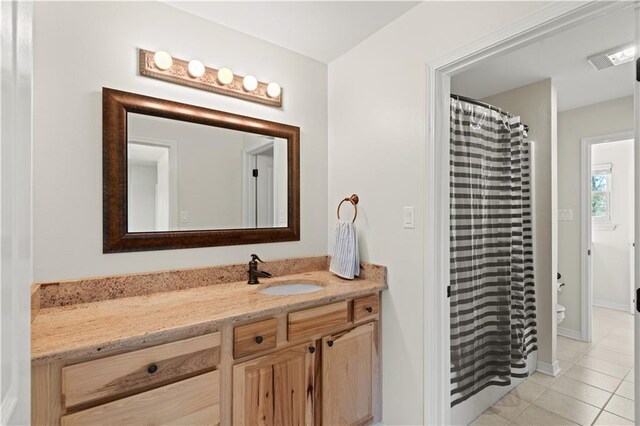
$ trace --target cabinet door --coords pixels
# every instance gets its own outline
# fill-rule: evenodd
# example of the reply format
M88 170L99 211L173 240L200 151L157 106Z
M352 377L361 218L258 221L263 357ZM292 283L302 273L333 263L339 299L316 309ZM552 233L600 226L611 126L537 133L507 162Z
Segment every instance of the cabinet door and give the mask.
M308 343L268 355L249 361L234 366L233 380L234 384L233 397L233 425L313 425L315 343Z
M323 338L322 371L322 424L327 425L357 425L369 422L373 419L373 409L372 405L373 389L374 323L369 323L353 329L347 332Z

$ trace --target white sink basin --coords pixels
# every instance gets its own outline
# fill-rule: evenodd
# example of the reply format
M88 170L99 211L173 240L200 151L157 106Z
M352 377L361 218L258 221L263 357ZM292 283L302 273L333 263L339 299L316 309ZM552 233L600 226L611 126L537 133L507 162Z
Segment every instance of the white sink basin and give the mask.
M323 286L317 284L307 283L283 283L277 285L271 286L263 289L259 291L259 293L269 295L297 295L311 293L318 291L323 289Z

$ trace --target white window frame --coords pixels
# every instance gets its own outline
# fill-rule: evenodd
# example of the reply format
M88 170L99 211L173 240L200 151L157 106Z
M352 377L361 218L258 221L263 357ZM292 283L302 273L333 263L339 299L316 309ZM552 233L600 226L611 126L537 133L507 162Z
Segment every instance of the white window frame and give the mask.
M612 204L611 198L613 185L612 180L612 163L601 163L599 164L593 164L591 170L591 176L598 175L603 175L607 176L607 191L591 191L591 199L595 195L601 195L605 196L606 202L606 216L597 217L591 216L592 224L596 229L609 229L613 225Z

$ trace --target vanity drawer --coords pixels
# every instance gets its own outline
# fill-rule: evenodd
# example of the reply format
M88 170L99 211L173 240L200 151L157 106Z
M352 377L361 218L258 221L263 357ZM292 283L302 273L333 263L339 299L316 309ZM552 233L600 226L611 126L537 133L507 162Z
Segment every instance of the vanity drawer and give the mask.
M275 318L271 318L266 320L240 326L234 327L234 358L240 358L246 356L268 349L275 348L276 344L277 322Z
M335 329L335 328L349 323L348 306L348 301L344 301L292 313L288 314L288 340L293 341L318 335Z
M378 315L379 311L379 294L375 294L369 296L358 298L353 301L353 318L354 322L358 322L363 320L372 318Z
M64 367L62 371L62 392L65 406L70 407L97 400L129 393L167 383L198 372L216 367L220 361L220 332L156 346Z
M89 425L93 426L110 425L157 425L161 424L182 425L218 425L220 421L220 382L219 371L214 371L145 392L85 410L61 417L61 426Z

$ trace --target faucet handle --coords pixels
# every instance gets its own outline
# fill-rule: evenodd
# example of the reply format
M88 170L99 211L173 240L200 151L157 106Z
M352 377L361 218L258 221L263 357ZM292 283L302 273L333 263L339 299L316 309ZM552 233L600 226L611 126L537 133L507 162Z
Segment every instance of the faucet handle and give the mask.
M258 255L254 254L251 254L251 257L253 261L257 261L256 260L262 263L266 263L260 259Z

